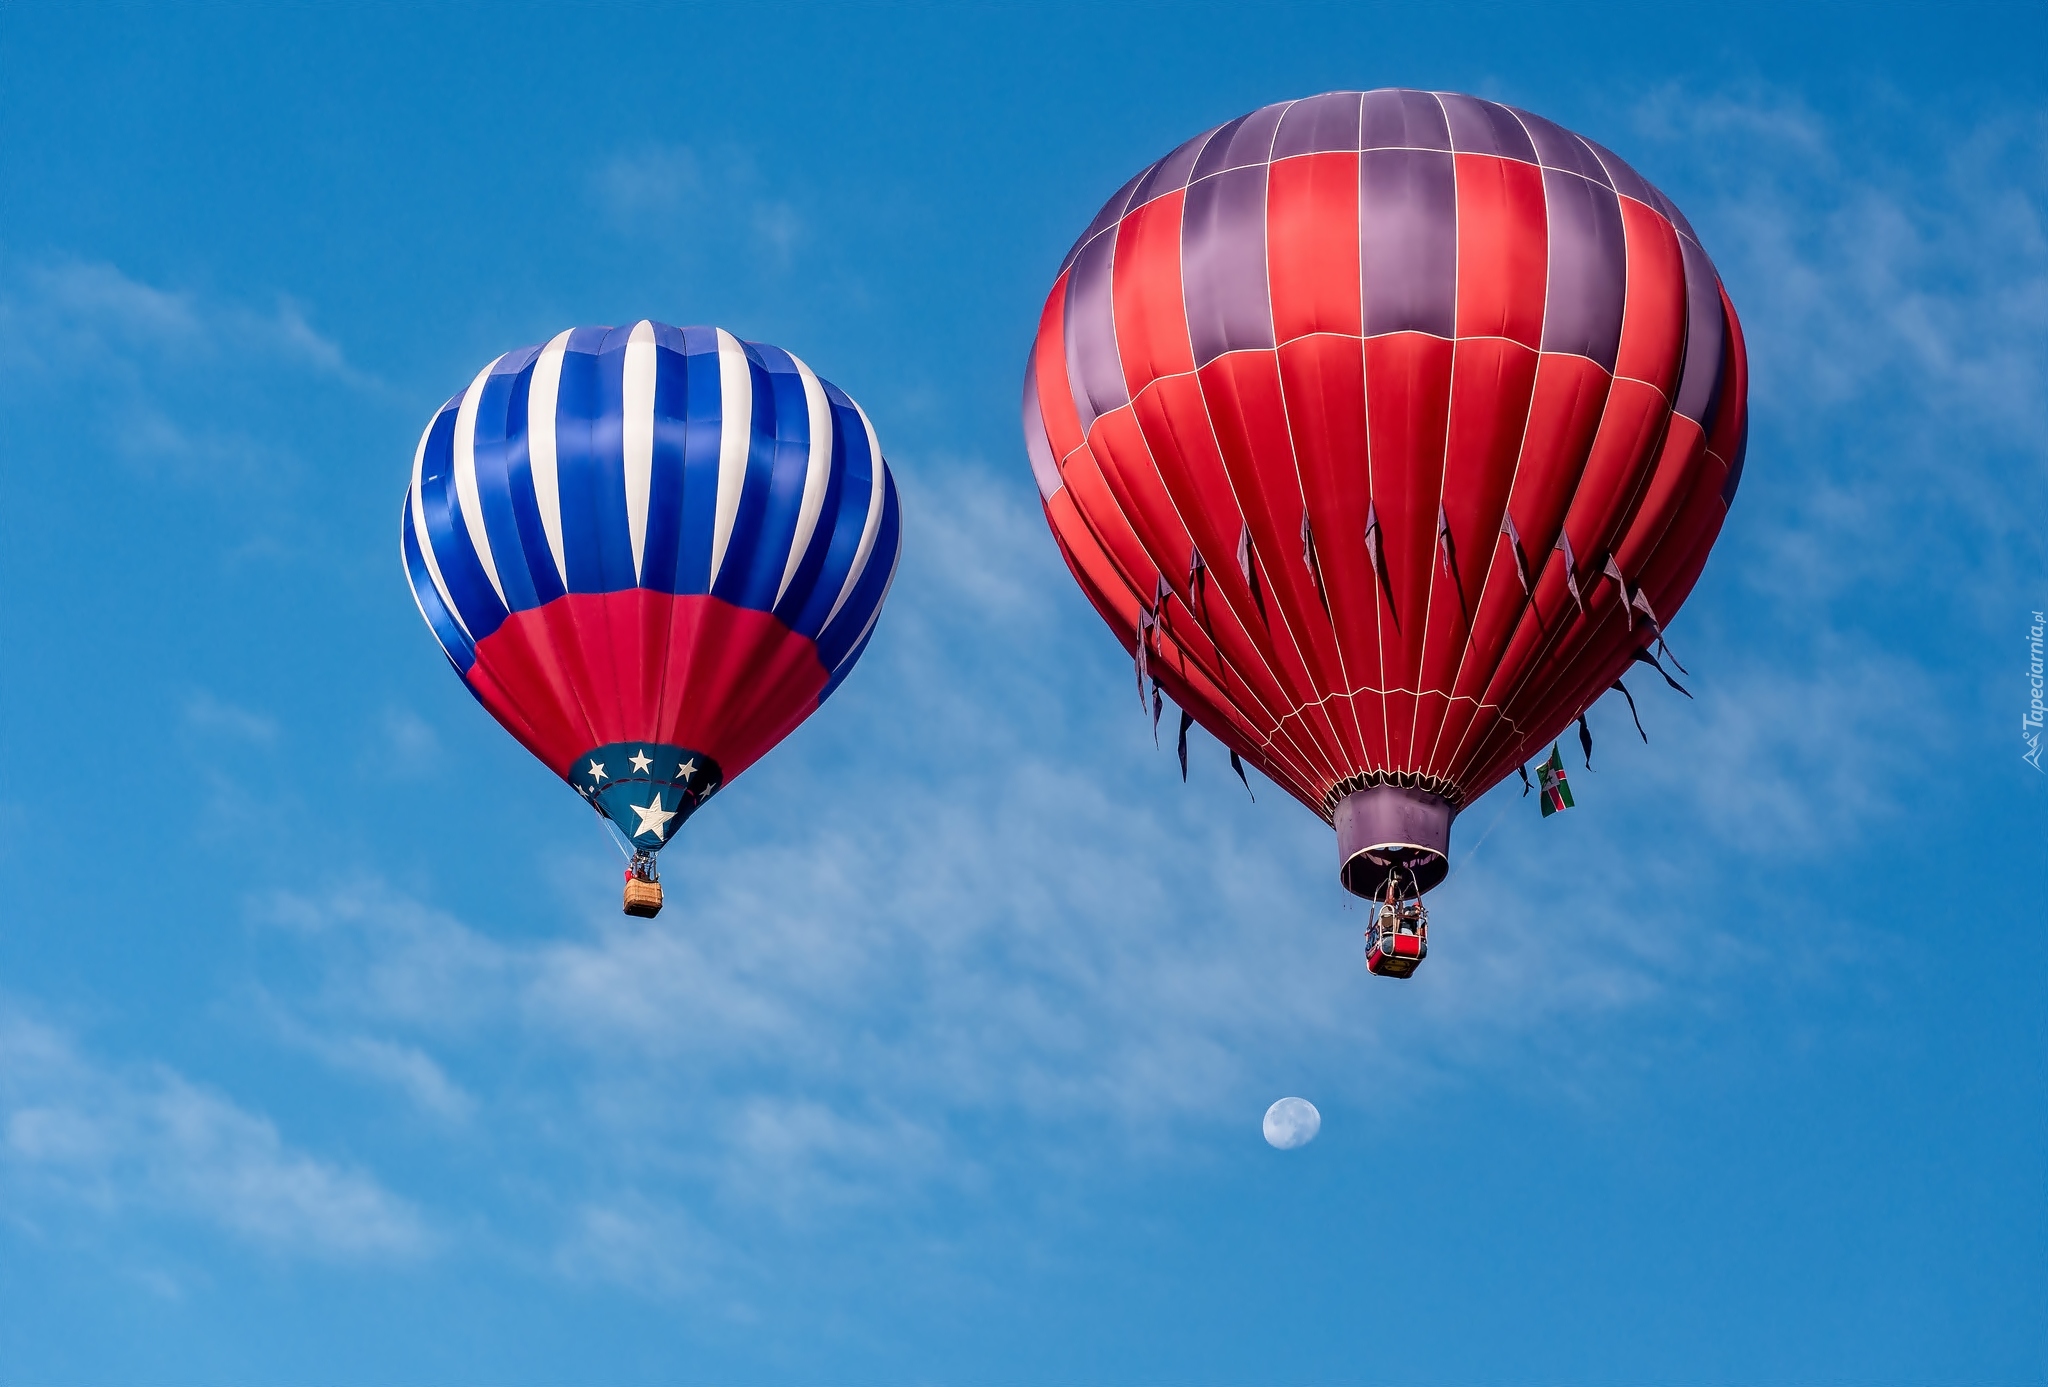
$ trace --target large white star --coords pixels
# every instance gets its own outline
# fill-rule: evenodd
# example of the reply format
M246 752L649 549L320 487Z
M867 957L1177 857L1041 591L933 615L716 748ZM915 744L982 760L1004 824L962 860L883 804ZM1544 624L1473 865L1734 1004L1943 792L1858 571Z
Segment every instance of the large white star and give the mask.
M629 759L636 773L646 773L649 769L652 761L645 754L643 750Z
M678 775L686 781L693 775L696 769L694 758L678 765Z
M659 839L665 838L665 824L675 816L677 811L668 811L663 806L661 794L657 789L649 806L628 805L639 818L640 826L633 837L637 838L651 832Z
M601 781L606 775L605 767L593 759L589 764L589 769L587 773L593 781Z

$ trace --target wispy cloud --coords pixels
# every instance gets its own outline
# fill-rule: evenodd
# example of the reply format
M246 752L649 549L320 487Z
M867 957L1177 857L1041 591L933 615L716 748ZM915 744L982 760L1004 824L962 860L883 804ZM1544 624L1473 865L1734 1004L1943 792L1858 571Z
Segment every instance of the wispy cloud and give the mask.
M364 1171L315 1158L288 1145L270 1120L160 1065L118 1070L89 1058L67 1034L10 1006L0 1008L0 1166L16 1214L35 1219L56 1208L107 1216L134 1209L193 1219L275 1252L342 1258L412 1258L430 1251L434 1240L422 1215Z
M1183 789L1128 698L1112 641L1059 619L1070 598L1028 488L961 467L913 482L933 544L907 559L903 599L868 677L889 691L888 777L861 800L795 791L819 808L798 835L734 835L697 823L669 866L675 904L656 922L622 919L590 884L607 876L594 856L578 858L575 905L550 936L517 938L371 878L259 899L254 915L302 942L316 963L312 987L279 995L305 1025L347 1043L370 1036L424 1057L497 1119L600 1132L605 1187L649 1197L716 1196L706 1235L725 1235L742 1208L796 1224L829 1211L995 1179L986 1162L1132 1159L1262 1109L1271 1075L1313 1070L1325 1092L1384 1107L1375 1067L1397 1062L1410 1080L1537 1051L1601 1051L1608 1028L1674 990L1720 974L1721 901L1683 889L1756 824L1707 816L1713 790L1678 769L1612 785L1625 804L1708 830L1646 862L1637 843L1579 824L1542 839L1510 825L1444 892L1447 948L1401 996L1372 989L1358 956L1364 914L1344 909L1326 829L1276 792L1252 807L1208 743L1196 747L1196 785ZM1784 854L1827 851L1879 812L1865 793L1820 806L1808 776L1837 750L1861 765L1870 723L1849 718L1812 765L1786 755L1800 740L1759 709L1831 703L1842 686L1821 676L1734 672L1699 714L1674 696L1646 707L1667 763L1713 758L1732 777L1753 776ZM1573 903L1571 948L1560 949L1549 880L1566 831L1576 877L1602 884ZM551 1088L523 1069L515 1099L493 1057L508 1048L562 1065ZM1025 646L1015 659L961 658L994 625ZM1011 1134L1001 1159L966 1134L994 1125ZM1469 845L1500 802L1487 801L1461 830ZM1603 739L1603 767L1623 753Z
M2048 206L2048 122L2037 113L1997 115L1964 125L1933 110L1873 110L1868 128L1831 124L1785 90L1763 87L1727 94L1666 87L1642 101L1635 115L1652 153L1663 141L1692 186L1678 189L1721 267L1748 328L1758 422L1745 491L1766 500L1764 516L1741 500L1743 527L1761 525L1769 562L1754 567L1757 596L1853 619L1839 603L1900 582L1948 588L1985 619L2043 554L2033 520L2048 498L2048 250L2043 208Z
M609 155L590 175L591 195L615 231L633 238L674 246L691 246L739 253L741 261L754 269L787 270L794 252L809 238L810 224L791 197L775 188L754 159L745 152L729 148L707 153L686 145L648 144Z
M183 712L187 727L202 734L223 736L264 748L275 745L280 730L274 717L229 703L202 689L192 694L186 701Z
M9 368L60 371L87 369L141 375L150 367L182 369L198 362L213 365L241 357L261 357L266 365L284 363L356 388L382 389L381 383L350 362L339 344L317 331L298 302L281 295L268 310L190 290L168 290L133 278L111 263L87 261L0 261L0 349Z

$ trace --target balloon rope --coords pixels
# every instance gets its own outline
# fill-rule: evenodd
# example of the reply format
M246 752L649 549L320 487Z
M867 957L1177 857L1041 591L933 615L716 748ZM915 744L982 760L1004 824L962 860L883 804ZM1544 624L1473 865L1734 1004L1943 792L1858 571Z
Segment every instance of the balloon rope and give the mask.
M1480 849L1501 821L1511 801L1503 796L1500 808L1480 838L1464 856L1458 865L1458 870L1463 870L1475 859Z
M601 814L600 816L613 842L629 865L633 858L633 848L623 833L609 817Z

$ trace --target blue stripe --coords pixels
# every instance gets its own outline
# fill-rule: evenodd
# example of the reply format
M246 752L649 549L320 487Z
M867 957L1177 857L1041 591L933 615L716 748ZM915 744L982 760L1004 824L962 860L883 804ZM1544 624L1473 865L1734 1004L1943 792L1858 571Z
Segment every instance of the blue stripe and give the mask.
M533 371L541 348L535 347L508 357L507 363L520 363L504 421L504 472L511 508L517 524L517 554L523 564L533 606L544 605L565 593L564 583L556 570L534 489L527 422ZM493 535L494 552L502 575L510 557ZM526 609L515 601L515 610Z
M517 363L524 352L503 358L480 392L474 434L474 462L484 522L499 580L511 611L525 610L541 604L525 555L523 537L508 473L509 416L515 396L524 396Z
M475 640L481 641L498 628L508 614L493 589L472 544L458 507L453 474L453 441L460 399L444 408L431 429L423 463L420 497L429 544L458 616Z
M697 594L709 592L711 552L714 529L723 414L716 330L694 327L681 330L689 363L684 402L684 486L681 516L682 540L675 592Z
M886 592L900 548L900 516L894 478L885 475L884 512L874 549L850 599L817 638L819 657L826 669L837 673L855 644L863 637Z
M777 403L774 379L761 359L760 347L744 343L752 384L752 428L745 479L731 534L712 594L736 605L762 610L767 605L758 599L748 600L759 586L755 573L763 523L769 508L769 497L781 444L776 435ZM766 596L773 598L772 586Z
M819 696L820 705L830 697L856 666L872 638L874 628L870 628L867 636L863 637L858 646L852 653L832 674Z
M436 590L419 547L411 515L411 497L409 491L402 513L402 549L409 582L425 618L444 653L460 674L465 675L475 662L474 648L451 615Z
M686 483L688 375L691 368L680 334L674 328L655 327L656 370L654 396L652 466L641 585L665 593L676 593L682 544L683 506Z
M816 638L839 595L858 551L873 490L874 466L865 429L851 401L841 391L827 386L834 419L833 461L835 494L829 497L813 542L813 557L806 562L816 564L810 587L800 606L793 606L797 584L777 613L794 632ZM878 530L876 546L879 552L881 537Z

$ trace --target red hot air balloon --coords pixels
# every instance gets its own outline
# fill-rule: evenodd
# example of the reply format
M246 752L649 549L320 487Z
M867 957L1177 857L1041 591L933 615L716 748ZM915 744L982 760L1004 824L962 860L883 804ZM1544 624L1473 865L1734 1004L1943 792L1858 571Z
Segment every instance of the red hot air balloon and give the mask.
M1206 729L1337 828L1342 884L1419 923L1421 894L1445 878L1454 816L1557 736L1649 649L1697 580L1742 473L1747 367L1737 316L1691 226L1670 200L1604 148L1527 112L1455 93L1340 92L1265 107L1186 142L1118 190L1070 252L1044 307L1023 388L1024 433L1049 522L1076 580L1148 674ZM1410 972L1423 949L1418 928L1409 955L1375 971Z

